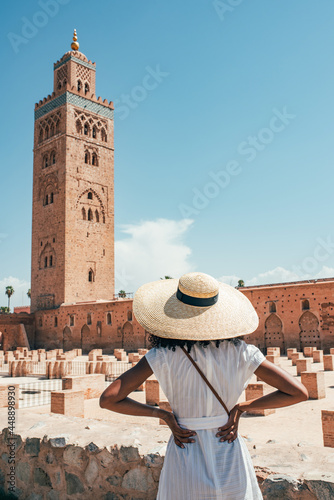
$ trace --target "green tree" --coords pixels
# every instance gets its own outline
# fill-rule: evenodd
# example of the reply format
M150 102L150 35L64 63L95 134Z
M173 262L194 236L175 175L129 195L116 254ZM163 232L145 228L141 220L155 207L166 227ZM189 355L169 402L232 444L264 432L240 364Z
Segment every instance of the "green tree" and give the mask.
M165 278L160 278L161 280L166 279L174 279L170 276L166 275L166 276L163 277Z
M5 293L8 297L8 309L10 313L10 298L14 293L15 292L13 287L11 286L7 286L6 289Z
M27 294L28 298L31 299L31 288L29 288Z
M9 311L7 306L1 306L0 309L1 313L8 313Z
M120 290L118 294L119 297L124 298L126 297L126 292L124 290Z
M238 287L244 287L245 285L244 280L240 279L239 281L238 279Z

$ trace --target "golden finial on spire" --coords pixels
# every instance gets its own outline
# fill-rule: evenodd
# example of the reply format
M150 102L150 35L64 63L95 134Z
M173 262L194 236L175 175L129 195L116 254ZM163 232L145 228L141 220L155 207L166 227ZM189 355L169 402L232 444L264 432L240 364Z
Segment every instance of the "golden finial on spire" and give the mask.
M76 29L74 29L73 38L73 43L72 41L71 46L72 50L73 50L77 51L79 48L79 43L77 41L77 36Z

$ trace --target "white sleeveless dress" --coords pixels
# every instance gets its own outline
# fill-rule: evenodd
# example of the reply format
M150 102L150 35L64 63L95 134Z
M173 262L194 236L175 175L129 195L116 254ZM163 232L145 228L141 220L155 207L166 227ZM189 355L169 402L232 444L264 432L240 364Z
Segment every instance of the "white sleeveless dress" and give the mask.
M251 458L245 442L238 430L238 436L232 443L220 442L216 435L218 428L229 420L226 412L181 349L177 346L175 351L160 347L151 349L145 356L171 406L180 426L196 431L195 443L184 443L185 449L176 446L172 434L168 442L165 459L160 478L157 500L262 500L263 497L259 488ZM218 349L213 341L207 347L193 346L190 354L223 400L229 411L235 406L242 392L247 386L253 373L266 358L257 347L242 340L238 346L229 341L223 341Z

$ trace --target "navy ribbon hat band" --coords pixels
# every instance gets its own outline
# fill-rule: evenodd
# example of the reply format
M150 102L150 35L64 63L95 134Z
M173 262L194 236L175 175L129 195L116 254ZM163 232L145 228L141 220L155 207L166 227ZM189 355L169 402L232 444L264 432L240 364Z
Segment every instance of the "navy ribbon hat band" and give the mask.
M193 297L188 295L181 292L179 288L178 288L176 293L176 297L182 302L185 304L195 306L202 307L206 307L214 305L218 300L218 298L219 294L216 295L212 297L207 298L203 298Z

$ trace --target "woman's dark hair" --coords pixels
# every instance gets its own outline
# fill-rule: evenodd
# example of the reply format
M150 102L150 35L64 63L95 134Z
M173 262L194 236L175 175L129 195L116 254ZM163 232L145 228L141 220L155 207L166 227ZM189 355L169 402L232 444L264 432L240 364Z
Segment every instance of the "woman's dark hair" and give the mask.
M170 349L173 351L175 351L176 346L185 347L187 348L188 353L190 353L192 346L196 344L205 347L213 341L218 349L221 343L226 341L231 342L235 345L239 345L242 339L243 341L243 336L232 338L220 339L211 341L207 340L203 341L204 340L197 341L176 339L164 338L151 334L150 333L148 339L152 347L161 347Z

